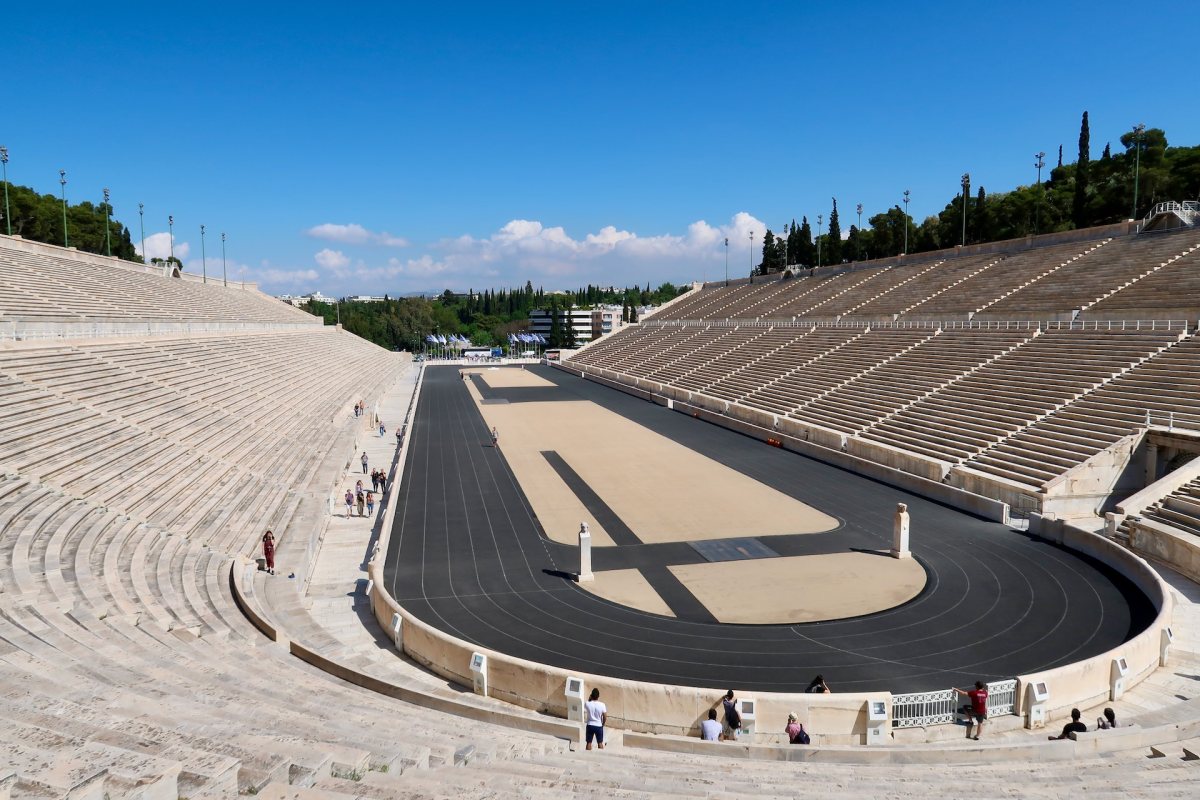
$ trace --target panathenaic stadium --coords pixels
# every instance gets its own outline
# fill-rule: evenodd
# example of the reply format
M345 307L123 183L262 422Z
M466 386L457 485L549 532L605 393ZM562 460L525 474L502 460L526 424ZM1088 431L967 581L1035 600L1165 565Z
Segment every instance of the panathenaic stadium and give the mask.
M1200 229L1183 209L1165 206L1143 221L693 288L639 322L552 362L414 363L243 285L211 281L7 236L0 244L0 798L534 798L1060 796L1195 797L1200 784L1200 333ZM740 700L743 728L737 741L701 742L698 727L730 688ZM578 706L596 688L608 707L608 749L584 750ZM368 468L390 475L374 516L349 514L341 499ZM979 740L969 738L960 694L978 680L990 689L988 721ZM790 745L783 731L790 713L806 726L812 744ZM275 574L262 570L262 534L276 536ZM1075 708L1089 730L1054 742ZM1120 727L1096 730L1107 707ZM832 692L805 691L819 673Z

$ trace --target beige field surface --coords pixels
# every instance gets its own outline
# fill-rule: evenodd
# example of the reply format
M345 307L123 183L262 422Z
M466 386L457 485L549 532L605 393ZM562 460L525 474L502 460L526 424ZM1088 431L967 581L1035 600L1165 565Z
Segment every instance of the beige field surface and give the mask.
M637 569L622 569L595 573L594 581L579 583L580 588L616 603L663 616L674 616L672 611L643 577Z
M574 544L580 521L589 521L595 546L612 545L612 539L587 511L542 455L542 451L556 451L644 543L828 531L840 524L834 518L588 401L527 402L507 404L482 404L473 383L466 382L488 426L498 428L502 450L550 539ZM491 387L544 385L543 380L523 369L476 370Z
M873 553L852 552L822 555L786 557L674 566L669 569L721 623L797 623L846 618L880 611L900 605L918 595L926 584L926 572L913 558L897 559Z

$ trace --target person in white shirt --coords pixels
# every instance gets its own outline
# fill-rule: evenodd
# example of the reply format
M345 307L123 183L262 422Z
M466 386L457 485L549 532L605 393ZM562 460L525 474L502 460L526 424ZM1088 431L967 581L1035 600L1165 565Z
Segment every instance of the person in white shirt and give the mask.
M586 734L586 749L591 751L593 739L595 739L599 749L604 749L604 727L607 717L605 704L599 700L599 690L593 687L589 699L585 704Z
M707 741L719 741L721 737L723 727L717 718L717 712L715 708L711 708L708 713L708 718L701 723L701 739Z

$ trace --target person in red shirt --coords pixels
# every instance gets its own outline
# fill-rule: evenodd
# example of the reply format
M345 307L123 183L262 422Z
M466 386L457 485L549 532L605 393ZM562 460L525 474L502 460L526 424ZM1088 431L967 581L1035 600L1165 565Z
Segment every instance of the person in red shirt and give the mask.
M976 681L974 690L969 691L955 688L954 691L970 698L970 706L962 706L962 712L968 717L968 737L978 741L987 718L987 706L988 692L986 686L981 681ZM970 736L972 723L975 727L975 736Z
M263 552L266 570L273 576L275 572L274 562L275 550L275 538L271 530L267 530L262 538L263 548Z

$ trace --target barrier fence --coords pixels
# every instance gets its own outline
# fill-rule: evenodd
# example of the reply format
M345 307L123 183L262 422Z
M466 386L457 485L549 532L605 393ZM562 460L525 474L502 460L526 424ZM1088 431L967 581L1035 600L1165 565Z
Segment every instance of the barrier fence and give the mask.
M1157 319L1143 320L959 320L929 321L925 320L821 320L798 318L771 319L767 318L743 319L733 318L648 320L641 324L644 330L674 327L754 328L835 328L985 330L1112 330L1131 331L1188 330L1190 321Z
M955 723L961 707L969 702L968 698L952 689L893 695L892 724L894 728L925 727L933 725ZM992 717L1013 714L1015 705L1016 679L988 683L988 716Z

